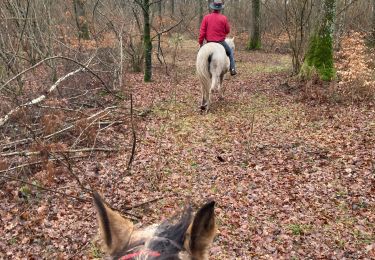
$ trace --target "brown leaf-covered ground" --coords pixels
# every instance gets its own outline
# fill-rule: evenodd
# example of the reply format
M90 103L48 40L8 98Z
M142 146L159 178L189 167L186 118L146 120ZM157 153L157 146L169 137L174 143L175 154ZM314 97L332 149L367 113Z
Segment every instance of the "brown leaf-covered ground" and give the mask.
M194 73L196 45L185 42L178 57L176 72L167 77L162 67L154 70L154 83L143 84L141 74L127 74L127 85L133 87L136 113L135 121L138 141L135 158L130 176L126 170L131 145L129 124L113 126L104 134L107 141L122 151L99 159L79 162L81 182L102 192L109 203L115 208L120 209L156 198L161 198L129 212L142 217L139 226L160 221L179 212L186 203L191 203L195 209L210 198L217 200L217 220L219 231L211 250L211 259L375 259L375 107L369 103L348 105L323 102L303 94L298 82L286 83L289 76L290 58L285 55L257 52L236 52L239 75L225 80L225 100L219 101L215 95L211 113L203 116L199 111L200 87ZM21 197L19 191L26 188L22 183L9 181L1 185L0 226L0 258L12 259L99 258L103 256L98 246L96 216L91 202L84 203L57 194L45 192L32 187L28 198ZM69 174L56 175L48 187L73 195L87 197ZM31 180L38 176L29 176Z

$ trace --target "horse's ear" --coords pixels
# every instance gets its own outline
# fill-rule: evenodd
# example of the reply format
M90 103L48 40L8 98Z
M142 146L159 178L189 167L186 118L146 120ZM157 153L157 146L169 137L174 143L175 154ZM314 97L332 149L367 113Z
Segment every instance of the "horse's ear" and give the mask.
M215 236L216 230L214 208L216 202L212 201L203 206L196 214L192 223L189 228L187 232L187 240L185 240L185 245L191 253L194 259L208 259L208 251L209 247L213 240Z
M133 223L128 220L124 218L118 213L106 206L105 203L101 197L97 192L94 192L93 197L94 202L98 215L98 219L100 232L106 248L106 251L111 255L117 252L121 249L128 244L133 227Z

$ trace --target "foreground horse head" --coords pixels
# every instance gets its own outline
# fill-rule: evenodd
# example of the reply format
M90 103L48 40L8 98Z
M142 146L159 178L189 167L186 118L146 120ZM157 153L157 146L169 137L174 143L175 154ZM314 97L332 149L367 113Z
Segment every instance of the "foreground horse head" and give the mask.
M202 46L199 51L197 57L196 66L197 74L202 86L202 98L201 109L208 111L210 107L212 91L214 90L218 90L220 99L223 97L223 82L224 76L229 70L230 63L229 58L226 53L224 48L221 44L217 43L210 42ZM234 42L234 38L228 39L227 37L226 41L230 47L234 50L235 48Z
M187 208L178 221L169 220L157 225L153 225L143 229L136 230L132 222L124 218L117 212L109 208L98 194L94 193L94 203L97 209L101 236L103 238L106 252L110 254L113 259L119 259L124 260L128 259L161 260L165 259L173 260L186 259L203 260L208 259L208 250L214 238L216 232L214 212L214 201L208 203L201 207L193 218L191 207Z

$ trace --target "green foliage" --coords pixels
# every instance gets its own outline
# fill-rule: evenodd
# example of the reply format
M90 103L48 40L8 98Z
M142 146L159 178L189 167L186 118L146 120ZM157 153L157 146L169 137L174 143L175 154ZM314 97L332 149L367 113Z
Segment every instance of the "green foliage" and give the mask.
M99 259L103 258L104 255L102 251L93 243L91 243L91 251L92 257L96 259Z
M18 242L16 237L12 237L8 242L10 245L14 245Z
M258 38L252 38L249 43L247 47L247 50L257 50L261 49L261 40Z
M326 13L321 25L317 32L311 36L307 52L305 56L305 60L302 66L300 71L300 75L305 78L311 78L312 74L317 73L322 80L326 81L330 81L335 77L336 73L334 68L333 55L333 37L332 39L333 31L333 24L335 13L335 4L333 0L325 0Z
M291 224L288 226L289 230L293 233L292 234L297 236L302 235L307 233L310 228L311 227L307 225L295 224Z
M23 185L19 190L19 191L23 197L28 198L31 194L31 190L29 186L30 185Z
M306 56L305 61L301 69L305 74L305 76L310 77L312 76L312 72L316 71L320 78L325 81L328 81L334 78L335 74L333 59L333 43L331 34L327 31L326 33L314 35L311 40L309 49Z
M353 235L357 241L363 244L372 244L375 240L375 236L371 234L363 232L359 230L354 230L353 233Z
M0 64L0 78L5 78L6 72L6 70L4 66Z
M85 20L81 25L79 33L79 37L80 39L89 40L90 38L90 36L88 24Z
M172 44L176 46L177 44L177 46L181 44L183 42L184 38L184 36L183 35L179 33L176 33L172 35L169 39Z

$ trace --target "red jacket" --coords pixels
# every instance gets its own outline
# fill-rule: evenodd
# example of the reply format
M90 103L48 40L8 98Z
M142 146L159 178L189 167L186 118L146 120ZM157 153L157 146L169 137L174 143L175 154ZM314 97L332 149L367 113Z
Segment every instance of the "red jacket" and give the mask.
M210 41L217 42L224 41L226 37L226 36L230 31L230 26L227 20L226 16L223 15L218 12L214 12L212 13L207 15L203 18L202 23L200 29L199 44L202 45L205 38L209 43Z

